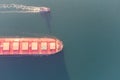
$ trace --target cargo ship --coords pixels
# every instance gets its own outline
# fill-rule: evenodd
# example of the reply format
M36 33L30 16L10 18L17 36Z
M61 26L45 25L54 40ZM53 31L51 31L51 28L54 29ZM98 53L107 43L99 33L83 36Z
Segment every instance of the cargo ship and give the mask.
M48 55L55 54L61 51L62 51L63 47L63 42L60 40L54 37L43 37L37 38L39 37L35 38L37 37L6 37L8 38L4 37L0 37L0 55Z

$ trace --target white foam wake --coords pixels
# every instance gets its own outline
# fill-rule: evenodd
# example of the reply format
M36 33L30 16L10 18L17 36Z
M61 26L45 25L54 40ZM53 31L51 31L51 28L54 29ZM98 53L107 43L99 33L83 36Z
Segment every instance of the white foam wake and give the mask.
M23 5L17 4L0 4L0 13L37 13L45 11L44 12L46 11L46 13L49 9L50 8L44 7L30 6Z

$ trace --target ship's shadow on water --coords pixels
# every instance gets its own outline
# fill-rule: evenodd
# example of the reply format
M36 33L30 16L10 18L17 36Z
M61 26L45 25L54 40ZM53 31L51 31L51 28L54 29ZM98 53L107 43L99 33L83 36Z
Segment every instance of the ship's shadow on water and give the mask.
M65 66L64 55L64 51L62 51L57 54L48 56L0 56L0 80L69 80L69 77Z

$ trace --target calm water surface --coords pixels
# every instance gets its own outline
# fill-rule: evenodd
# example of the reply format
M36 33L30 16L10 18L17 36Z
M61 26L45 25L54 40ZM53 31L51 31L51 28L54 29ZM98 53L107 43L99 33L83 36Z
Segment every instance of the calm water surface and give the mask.
M1 0L0 2L5 4L6 3L10 3L23 4L37 6L47 6L51 8L52 12L51 16L52 16L51 26L52 34L50 35L53 35L63 40L64 44L64 51L55 55L51 56L46 56L41 57L37 56L27 56L7 57L1 56L0 59L0 76L1 80L19 80L23 79L30 80L81 80L120 80L120 75L119 77L120 71L120 62L119 64L120 58L120 48L120 35L119 37L120 31L120 1L118 0L48 0L50 1L40 0ZM38 14L0 14L0 34L1 36L8 35L14 35L19 34L24 32L29 33L47 34L48 32L48 28L47 28L45 23L41 16Z

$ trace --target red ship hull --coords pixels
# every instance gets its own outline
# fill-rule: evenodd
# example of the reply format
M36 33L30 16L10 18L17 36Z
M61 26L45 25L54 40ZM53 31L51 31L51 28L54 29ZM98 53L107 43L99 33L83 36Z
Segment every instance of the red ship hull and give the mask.
M58 39L56 38L45 37L41 38L0 38L0 55L46 55L55 54L62 50L63 48L63 46L62 41L61 41Z

